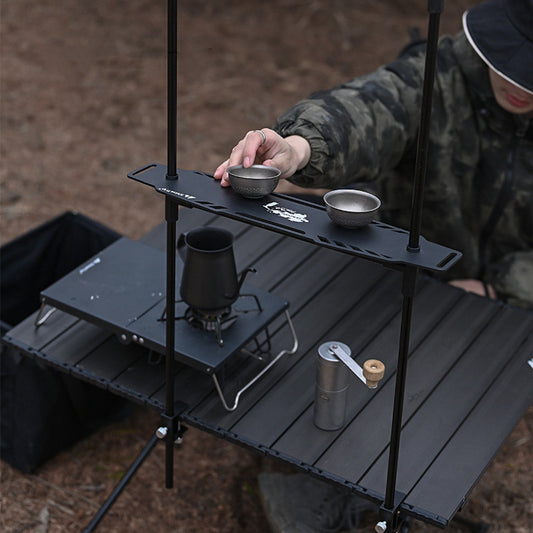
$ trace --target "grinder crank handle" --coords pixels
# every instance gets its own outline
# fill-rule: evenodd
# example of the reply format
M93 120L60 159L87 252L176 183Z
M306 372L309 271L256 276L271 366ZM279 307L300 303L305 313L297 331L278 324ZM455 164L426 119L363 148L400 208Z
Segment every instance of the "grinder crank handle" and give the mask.
M379 383L384 376L385 366L380 360L374 359L370 359L365 361L363 365L363 374L365 377L367 386L372 389L377 387Z
M385 366L382 362L376 359L369 359L363 364L363 368L353 359L338 345L334 344L329 348L360 380L367 385L367 387L372 389L376 388L379 382L384 377Z

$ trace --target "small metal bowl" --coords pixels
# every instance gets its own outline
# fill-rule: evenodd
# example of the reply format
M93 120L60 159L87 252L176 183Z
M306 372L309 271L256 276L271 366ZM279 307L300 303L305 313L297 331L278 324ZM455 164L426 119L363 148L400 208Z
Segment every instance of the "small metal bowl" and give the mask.
M356 228L364 226L370 223L377 213L381 205L381 201L375 196L369 193L363 191L351 189L338 189L326 193L323 198L326 206L327 214L334 223L345 228Z
M262 165L254 165L246 168L242 165L235 165L227 169L230 183L233 189L245 198L255 199L260 198L274 191L279 181L281 171L273 167Z

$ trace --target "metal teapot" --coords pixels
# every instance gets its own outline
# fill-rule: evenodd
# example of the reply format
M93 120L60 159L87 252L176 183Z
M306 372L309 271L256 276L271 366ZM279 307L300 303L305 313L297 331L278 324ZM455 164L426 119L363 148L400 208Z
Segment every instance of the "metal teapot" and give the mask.
M222 228L205 226L197 228L179 236L177 248L184 265L180 288L180 294L183 301L193 308L209 311L219 310L231 306L238 298L240 289L247 273L255 270L249 268L244 271L238 280L233 250L233 234Z

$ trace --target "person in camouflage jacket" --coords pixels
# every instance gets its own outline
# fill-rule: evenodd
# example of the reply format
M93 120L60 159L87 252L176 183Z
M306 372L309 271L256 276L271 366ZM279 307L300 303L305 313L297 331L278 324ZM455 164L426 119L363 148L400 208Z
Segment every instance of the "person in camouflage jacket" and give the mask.
M456 36L440 38L434 92L422 228L422 234L428 239L461 251L464 257L446 274L448 279L462 280L455 284L468 289L469 280L481 280L503 301L533 309L533 94L519 92L518 110L497 96L493 74L462 32ZM271 129L249 132L214 174L227 186L225 171L228 166L241 163L248 165L255 161L245 154L256 154L256 162L282 167L284 176L300 186L336 188L372 182L382 202L382 220L404 228L409 228L415 155L420 113L425 54L422 50L404 55L373 73L355 79L331 90L314 94L285 112ZM278 135L296 146L300 157L287 158L283 148L273 157L271 144Z

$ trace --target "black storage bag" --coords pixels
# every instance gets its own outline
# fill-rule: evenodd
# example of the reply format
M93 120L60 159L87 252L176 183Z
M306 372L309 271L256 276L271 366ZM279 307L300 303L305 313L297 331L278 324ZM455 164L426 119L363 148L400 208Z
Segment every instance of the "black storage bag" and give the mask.
M22 472L31 472L57 453L93 431L103 424L119 418L129 411L129 402L106 391L30 359L3 345L0 356L0 458ZM68 212L0 247L0 325L2 336L12 327L38 309L40 302L40 292L120 237L118 233L80 214Z

